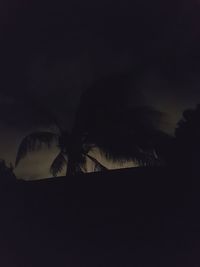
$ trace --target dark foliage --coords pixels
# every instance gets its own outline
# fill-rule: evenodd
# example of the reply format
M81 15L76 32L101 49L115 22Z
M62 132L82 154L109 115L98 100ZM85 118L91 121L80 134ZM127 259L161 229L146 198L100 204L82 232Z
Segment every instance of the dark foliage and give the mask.
M20 145L17 153L16 162L16 166L19 164L20 160L24 158L28 153L42 148L42 144L47 145L48 149L54 141L59 148L60 151L52 163L50 167L50 171L53 176L57 176L61 172L66 165L67 167L67 175L74 175L78 172L82 172L85 168L86 160L87 155L91 147L85 143L85 138L79 134L75 133L70 134L60 129L59 133L43 132L39 132L33 133L25 137L22 141ZM95 165L99 165L99 168L106 168L100 164L97 160L90 156L90 159L94 161Z
M54 177L62 171L66 164L66 160L63 154L63 153L60 152L56 157L51 165L50 170L50 171Z
M41 148L41 144L45 143L49 146L54 141L56 141L60 150L60 154L56 158L52 164L50 170L55 177L63 168L67 163L67 174L73 175L84 170L89 151L95 146L99 148L102 154L110 160L122 162L122 161L133 160L144 166L151 165L159 165L164 163L163 150L163 145L168 141L169 137L158 129L159 124L162 114L150 107L144 106L138 106L140 99L138 92L132 87L133 85L129 74L118 74L106 77L97 82L90 88L84 92L81 98L80 105L77 111L75 122L71 134L62 129L53 115L52 122L56 123L59 130L59 134L49 133L34 133L24 138L21 144L17 155L16 164L30 151ZM135 103L134 107L129 106L127 98L131 94L135 96ZM101 171L107 169L90 156L90 158Z
M175 133L176 140L175 138L175 148L176 152L175 152L177 164L183 167L184 168L192 168L192 170L199 173L199 168L200 160L199 156L200 146L200 105L196 105L198 106L194 109L190 109L186 110L183 112L183 116L179 123L178 124Z
M16 178L15 174L13 172L13 166L10 164L9 168L6 164L5 160L0 159L0 179L3 180L7 181L11 180L15 180Z
M127 99L122 98L120 92L123 90L127 90L127 94L122 95L128 95L128 91L132 91L134 95L134 88L130 88L130 77L127 75L116 76L106 77L87 90L82 96L80 106L77 115L77 127L81 130L79 131L87 132L87 142L95 145L100 148L103 154L108 158L115 161L137 160L142 165L150 165L159 164L163 161L163 157L161 156L163 144L170 138L158 129L159 124L162 114L150 107L144 106L138 107L136 103L134 107L127 106ZM137 91L135 93L136 102L140 100Z
M34 150L38 150L41 149L42 144L44 144L50 147L52 143L53 142L57 141L58 136L54 133L48 132L37 132L29 135L24 138L21 143L17 153L15 165L17 166L20 160L26 156L28 152L30 152Z

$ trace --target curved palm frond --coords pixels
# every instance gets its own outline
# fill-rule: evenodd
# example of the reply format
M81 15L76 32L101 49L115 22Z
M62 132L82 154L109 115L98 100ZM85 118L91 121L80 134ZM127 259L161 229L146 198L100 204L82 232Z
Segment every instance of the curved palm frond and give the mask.
M141 149L140 153L133 159L141 166L152 166L159 165L161 164L155 151L156 150L146 151L142 151Z
M133 161L137 162L140 166L149 166L156 165L158 161L157 156L153 151L149 150L145 150L136 145L130 144L130 151L129 149L125 149L122 147L113 147L99 146L100 154L108 160L117 163L124 163L128 161Z
M24 138L21 143L18 150L15 163L15 166L17 166L20 160L26 156L28 152L32 152L32 151L41 149L42 144L44 144L48 146L48 148L50 147L53 142L58 140L58 138L57 134L49 132L37 132L29 135Z
M64 156L63 153L60 152L54 160L52 164L51 163L50 172L55 178L59 172L60 173L63 169L66 164L67 166L67 161Z
M90 160L94 162L96 167L98 167L99 170L104 171L109 170L98 161L93 157L88 154L86 154L84 155L90 159Z

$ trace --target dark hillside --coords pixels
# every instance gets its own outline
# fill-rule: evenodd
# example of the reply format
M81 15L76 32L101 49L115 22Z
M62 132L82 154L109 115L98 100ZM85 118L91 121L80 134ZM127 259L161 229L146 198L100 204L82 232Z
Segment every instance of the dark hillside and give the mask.
M136 266L200 266L199 252L200 244L199 190L197 177L193 177L186 173L164 168L137 168L76 176L72 179L63 177L34 182L26 182L20 181L1 187L1 203L3 207L1 217L1 255L0 260L1 266L9 267L16 266L24 267L35 266Z

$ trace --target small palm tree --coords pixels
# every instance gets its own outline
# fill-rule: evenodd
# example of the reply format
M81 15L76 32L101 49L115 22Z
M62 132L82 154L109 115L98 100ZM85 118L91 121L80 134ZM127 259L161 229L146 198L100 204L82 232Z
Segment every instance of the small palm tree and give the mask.
M49 149L52 143L56 143L59 148L60 152L58 154L55 158L50 167L50 173L55 177L62 171L65 166L67 166L67 171L66 175L75 175L76 173L85 172L86 170L86 162L87 158L93 161L97 169L102 170L102 171L107 169L93 157L88 154L91 149L92 149L93 145L91 144L87 144L86 140L85 135L77 134L70 134L65 131L59 130L59 133L53 132L36 132L24 137L20 145L17 153L15 165L17 166L22 158L23 158L30 152L41 149L43 144L47 145Z

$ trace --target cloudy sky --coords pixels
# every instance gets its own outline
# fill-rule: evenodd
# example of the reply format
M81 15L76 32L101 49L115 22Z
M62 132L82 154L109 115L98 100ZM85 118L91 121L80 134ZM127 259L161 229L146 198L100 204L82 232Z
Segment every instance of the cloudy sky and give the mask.
M15 0L2 0L0 9L1 69L0 92L0 158L5 158L9 162L14 162L18 145L24 135L38 129L48 128L51 122L50 118L47 114L51 113L58 117L69 130L72 126L75 114L82 92L93 84L96 80L113 73L131 73L133 82L131 90L140 92L141 98L141 104L147 104L156 108L165 114L161 128L173 134L174 127L184 108L193 107L199 102L200 94L200 70L199 66L200 24L199 12L200 8L200 2L195 0L141 1L111 1L107 0L95 1L37 1L30 1L26 4ZM50 152L44 151L21 163L20 170L17 171L19 176L42 177L47 176L49 163L55 154L57 149L55 146ZM121 95L126 91L118 89ZM131 98L134 104L134 92ZM110 88L113 94L115 94L114 89Z

